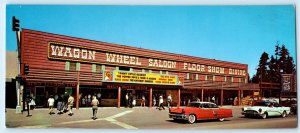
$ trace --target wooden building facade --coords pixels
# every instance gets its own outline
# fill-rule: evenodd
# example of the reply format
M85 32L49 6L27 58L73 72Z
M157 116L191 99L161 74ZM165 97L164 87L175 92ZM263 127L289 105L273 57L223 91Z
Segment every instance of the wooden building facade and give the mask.
M259 85L247 83L248 79L248 65L244 64L230 62L183 55L139 48L72 37L26 29L22 29L21 36L21 74L24 81L24 91L29 92L35 96L37 106L46 106L46 99L51 95L60 95L66 92L76 97L76 107L82 106L82 99L89 95L101 94L101 106L114 106L119 107L125 105L124 101L126 92L134 95L137 100L138 106L142 96L146 96L146 105L151 108L153 99L162 94L165 100L170 93L173 98L173 106L185 105L196 96L203 101L210 101L212 97L215 97L215 102L220 105L227 104L231 104L236 97L239 103L241 97L248 95L253 95L254 91L259 91ZM28 74L24 73L24 65L29 65L29 70Z

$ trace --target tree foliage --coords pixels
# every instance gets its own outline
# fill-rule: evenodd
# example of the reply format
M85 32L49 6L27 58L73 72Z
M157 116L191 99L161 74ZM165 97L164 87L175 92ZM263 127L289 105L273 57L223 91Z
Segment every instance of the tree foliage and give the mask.
M292 74L296 72L295 67L295 65L293 59L289 54L289 52L287 48L286 48L284 44L281 47L277 42L277 45L275 47L275 58L272 54L270 58L266 52L263 52L260 58L256 73L252 78L251 80L253 83L266 82L280 83L281 79L281 74Z

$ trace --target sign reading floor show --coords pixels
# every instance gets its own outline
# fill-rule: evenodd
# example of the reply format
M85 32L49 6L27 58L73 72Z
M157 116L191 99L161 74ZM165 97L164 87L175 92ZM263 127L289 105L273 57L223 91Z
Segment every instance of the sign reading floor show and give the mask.
M152 73L141 73L122 71L116 71L116 70L111 73L109 72L103 72L105 73L103 76L104 81L120 82L133 83L153 84L157 84L172 85L180 85L177 81L177 76L173 75L164 75ZM112 75L112 79L111 77Z

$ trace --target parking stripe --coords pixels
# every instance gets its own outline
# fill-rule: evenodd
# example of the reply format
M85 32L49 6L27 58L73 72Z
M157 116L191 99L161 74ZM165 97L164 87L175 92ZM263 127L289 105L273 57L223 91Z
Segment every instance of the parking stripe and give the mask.
M119 117L120 117L129 113L133 112L133 110L129 110L125 111L121 113L108 117L106 118L110 118L113 119Z
M97 121L104 120L104 118L99 118L101 119L91 120L93 119L85 120L76 121L64 122L58 124L68 124L81 123L88 122Z
M122 122L117 121L114 119L108 118L104 119L112 123L120 126L126 129L139 129L137 128Z
M133 110L128 110L123 112L122 112L115 115L104 118L102 118L94 120L85 120L73 121L67 122L57 123L60 124L68 124L81 123L88 122L97 121L104 120L109 121L109 122L120 126L126 129L139 129L135 127L122 122L120 122L114 119L115 118L120 117L129 113L133 112ZM35 128L33 127L27 127L30 128ZM40 127L35 127L38 128L42 128Z

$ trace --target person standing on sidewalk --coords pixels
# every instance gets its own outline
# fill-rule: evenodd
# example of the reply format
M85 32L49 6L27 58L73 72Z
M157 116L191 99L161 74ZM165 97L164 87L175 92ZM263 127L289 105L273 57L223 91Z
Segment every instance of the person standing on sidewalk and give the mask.
M70 116L74 115L73 114L72 110L74 102L74 98L71 94L68 99L68 111L69 111L68 115Z
M54 101L54 99L52 95L51 94L48 100L49 112L50 115L55 114L53 111Z
M156 103L156 98L154 94L153 96L153 107L155 107Z
M96 117L99 103L98 98L97 100L96 96L93 96L93 100L91 102L93 114L92 120L93 118L94 120L98 118Z
M145 97L146 96L142 95L142 99L141 106L142 108L144 106L145 108Z
M129 97L127 92L125 96L126 103L126 107L128 107L129 103Z

